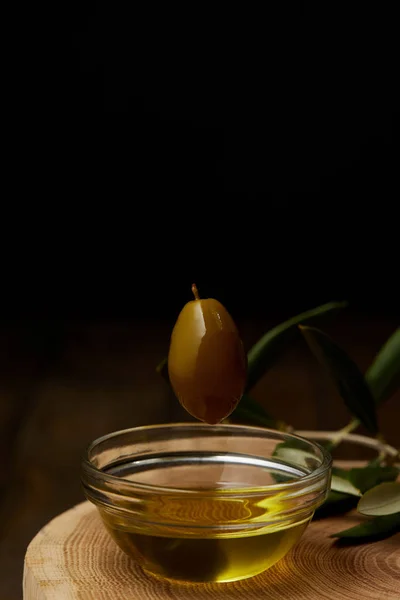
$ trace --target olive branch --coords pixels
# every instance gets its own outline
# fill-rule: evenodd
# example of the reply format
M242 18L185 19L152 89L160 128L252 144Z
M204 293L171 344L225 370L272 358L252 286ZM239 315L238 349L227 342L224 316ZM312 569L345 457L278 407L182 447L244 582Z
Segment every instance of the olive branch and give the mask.
M347 306L347 302L330 302L293 317L266 332L247 353L248 366L246 388L242 399L229 418L230 422L256 425L286 431L293 431L294 427L270 413L251 396L252 389L268 371L274 367L287 346L299 336L303 338L320 366L325 370L352 417L348 424L334 434L325 446L332 454L348 434L354 432L362 425L367 431L369 436L378 443L381 450L378 456L363 467L346 470L333 468L331 490L326 501L317 511L315 517L322 518L333 513L346 512L357 507L358 512L369 517L360 524L347 530L335 533L332 537L356 543L387 537L400 530L400 459L399 452L388 452L378 419L379 408L391 397L400 386L400 328L396 329L379 351L365 373L361 371L355 361L330 337L315 325L323 318L335 314ZM157 371L168 381L168 364L166 358L157 366Z

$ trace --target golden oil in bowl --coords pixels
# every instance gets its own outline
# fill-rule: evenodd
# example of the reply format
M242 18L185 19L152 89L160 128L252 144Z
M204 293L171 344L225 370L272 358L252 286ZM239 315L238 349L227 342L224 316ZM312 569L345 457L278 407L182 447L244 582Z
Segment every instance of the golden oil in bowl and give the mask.
M120 440L115 448L102 451L93 462L105 460L101 470L101 486L84 476L83 480L87 497L96 504L107 530L121 549L136 560L145 571L159 577L186 582L227 582L251 577L265 571L287 554L304 532L316 509L326 497L330 467L324 451L311 442L299 442L313 447L316 453L308 452L308 465L285 462L273 454L285 434L262 429L237 426L184 425L157 426L141 433L146 437L135 444ZM173 428L168 434L167 427Z

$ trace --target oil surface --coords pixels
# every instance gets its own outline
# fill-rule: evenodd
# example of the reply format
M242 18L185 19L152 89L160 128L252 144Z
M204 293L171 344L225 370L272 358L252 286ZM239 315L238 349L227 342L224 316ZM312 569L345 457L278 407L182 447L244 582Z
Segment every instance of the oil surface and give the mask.
M134 557L145 570L165 578L190 582L225 582L238 580L256 575L271 567L287 553L300 538L309 521L288 528L269 532L266 527L261 534L236 537L228 534L223 537L167 537L140 533L121 528L110 515L103 514L104 521L112 536L122 550Z

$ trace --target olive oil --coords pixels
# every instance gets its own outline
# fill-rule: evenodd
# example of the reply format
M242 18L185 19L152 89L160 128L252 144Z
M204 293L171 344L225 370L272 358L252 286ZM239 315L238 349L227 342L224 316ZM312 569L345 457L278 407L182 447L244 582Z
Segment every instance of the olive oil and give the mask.
M226 582L238 580L256 575L271 567L286 554L300 538L309 521L275 531L264 528L262 532L255 535L243 534L239 536L232 534L204 537L194 532L189 538L187 530L184 537L173 537L145 534L118 527L110 516L102 514L106 525L117 544L128 554L135 557L144 570L164 578L189 582Z
M263 458L238 452L189 450L185 440L185 450L180 452L178 439L174 444L175 452L157 452L155 445L148 455L137 454L134 459L124 457L108 466L105 472L115 477L113 505L98 505L102 518L110 534L123 551L134 558L145 571L163 578L185 582L229 582L254 576L269 568L282 558L300 538L312 517L315 509L297 495L275 486L277 482L294 482L307 473L301 468L286 464L273 457ZM120 477L121 487L131 483L132 488L125 487L119 495L117 482ZM241 441L237 437L235 444L240 451Z

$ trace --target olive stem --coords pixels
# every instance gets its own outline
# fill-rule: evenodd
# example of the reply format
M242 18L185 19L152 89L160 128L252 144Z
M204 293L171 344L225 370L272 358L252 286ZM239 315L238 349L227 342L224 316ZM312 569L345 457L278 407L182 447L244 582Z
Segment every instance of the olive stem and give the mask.
M192 285L191 289L194 296L196 300L200 300L200 298L196 284L192 284Z

